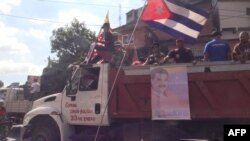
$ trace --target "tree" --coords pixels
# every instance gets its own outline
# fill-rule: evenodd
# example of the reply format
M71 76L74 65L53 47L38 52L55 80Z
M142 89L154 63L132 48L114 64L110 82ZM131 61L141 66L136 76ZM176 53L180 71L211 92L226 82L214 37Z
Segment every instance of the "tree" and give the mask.
M51 43L51 53L55 53L57 57L57 59L55 59L51 60L49 57L49 62L47 67L43 70L43 73L41 77L41 92L45 95L52 94L50 93L60 92L65 84L66 76L65 71L69 64L83 61L89 49L90 43L94 41L95 37L95 32L93 32L86 28L85 24L84 23L80 23L78 20L74 19L72 23L63 27L53 30L51 38L50 37Z
M66 25L66 27L62 27L57 29L53 31L51 38L51 45L52 47L51 52L56 54L58 58L58 65L63 68L69 64L74 62L78 62L81 61L85 57L84 54L86 54L89 48L91 42L93 42L95 38L95 33L86 28L84 23L80 23L75 18L72 23L70 25Z
M4 84L0 79L0 88L4 86Z

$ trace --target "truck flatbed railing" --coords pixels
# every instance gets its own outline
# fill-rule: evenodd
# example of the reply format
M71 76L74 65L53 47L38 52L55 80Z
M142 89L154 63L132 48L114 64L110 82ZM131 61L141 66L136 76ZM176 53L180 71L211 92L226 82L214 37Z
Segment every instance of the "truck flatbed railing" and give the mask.
M187 66L187 72L190 73L205 72L208 70L211 72L230 71L237 71L246 70L250 70L250 61L246 61L245 63L236 62L228 61L219 61L215 62L198 62L195 64L191 63L187 63L171 64L157 65L135 66L126 66L122 67L122 68L126 75L149 75L150 73L150 67L174 67L183 66Z

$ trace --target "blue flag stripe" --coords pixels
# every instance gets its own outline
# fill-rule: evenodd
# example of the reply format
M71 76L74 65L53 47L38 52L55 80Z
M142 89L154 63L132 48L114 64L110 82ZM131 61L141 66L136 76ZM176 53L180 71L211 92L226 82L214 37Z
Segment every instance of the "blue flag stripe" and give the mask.
M192 29L199 31L201 31L203 27L203 25L201 25L191 20L190 19L180 15L173 13L171 13L171 16L167 19L170 19L182 24L187 26Z
M148 25L153 27L157 29L172 35L173 36L177 38L179 38L179 37L183 39L185 41L189 43L194 43L196 40L196 38L194 38L185 34L174 29L164 25L164 24L159 23L154 21L146 21L144 22L148 24Z
M167 0L167 1L177 5L183 7L192 11L205 17L208 17L209 15L209 13L204 10L197 7L193 5L186 3L181 2L177 0Z

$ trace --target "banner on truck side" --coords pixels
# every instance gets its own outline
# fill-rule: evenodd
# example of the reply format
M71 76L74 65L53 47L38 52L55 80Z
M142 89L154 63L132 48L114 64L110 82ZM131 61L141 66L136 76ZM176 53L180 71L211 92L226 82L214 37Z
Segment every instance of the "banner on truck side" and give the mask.
M179 67L158 67L150 68L151 76L151 95L152 115L152 119L155 120L181 120L190 119L190 109L189 102L188 85L187 70L186 66L181 66Z

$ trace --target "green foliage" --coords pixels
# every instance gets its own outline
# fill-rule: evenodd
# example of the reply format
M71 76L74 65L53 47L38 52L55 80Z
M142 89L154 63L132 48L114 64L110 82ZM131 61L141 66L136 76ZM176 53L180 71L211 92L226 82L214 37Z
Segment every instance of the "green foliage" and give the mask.
M61 27L57 29L53 30L51 38L50 37L51 43L51 53L55 53L57 57L57 59L50 60L50 57L48 60L49 62L47 67L45 68L41 77L41 91L42 95L46 95L58 92L60 92L65 84L66 80L66 76L65 71L69 64L83 61L83 60L88 52L90 44L90 43L94 41L95 37L95 33L86 28L86 27L84 23L79 23L79 21L75 19L74 19L70 25L66 25L65 27Z
M90 44L90 43L94 41L95 37L95 33L86 28L84 23L80 23L75 18L71 24L64 27L59 28L53 31L51 38L51 43L52 49L51 47L51 52L56 54L58 58L57 63L58 61L58 67L65 68L69 64L75 62L80 62L85 57L84 54L87 54Z
M4 86L4 84L0 79L0 88Z

